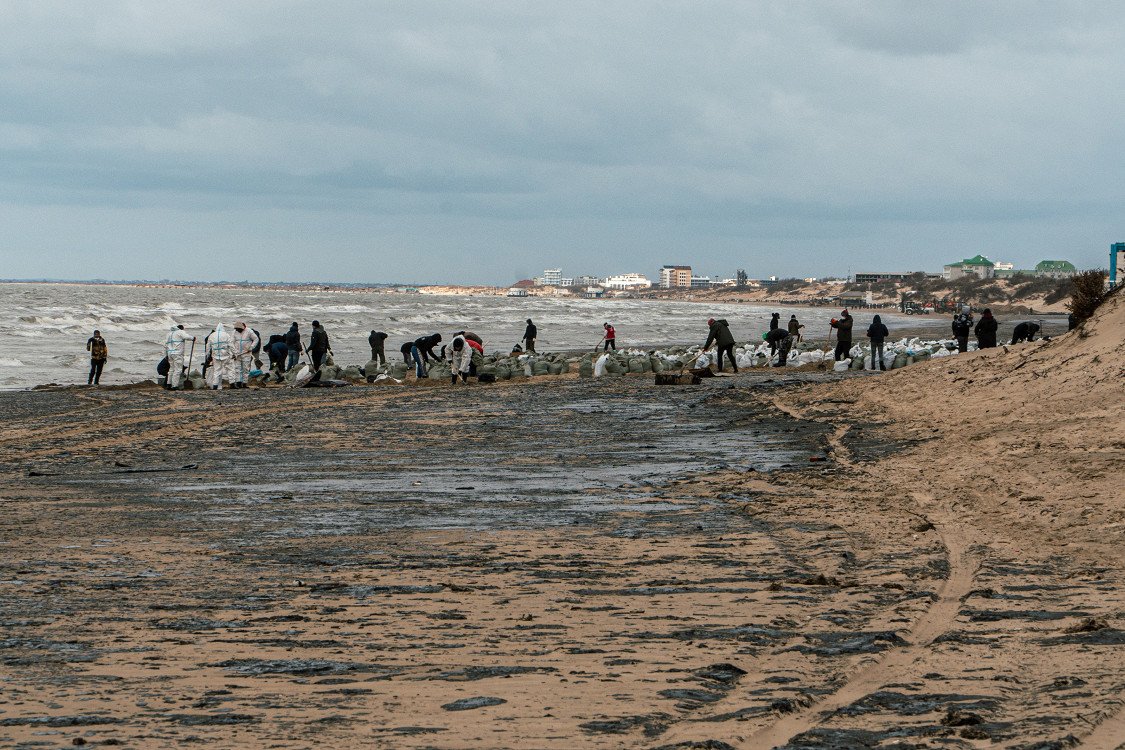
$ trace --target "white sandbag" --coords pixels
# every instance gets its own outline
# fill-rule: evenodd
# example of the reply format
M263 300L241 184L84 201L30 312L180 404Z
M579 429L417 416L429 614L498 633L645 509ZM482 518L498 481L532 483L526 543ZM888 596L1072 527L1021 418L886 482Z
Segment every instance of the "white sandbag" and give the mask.
M295 377L290 387L302 387L312 380L313 376L313 372L309 366L310 365L304 365Z
M606 376L606 363L609 358L609 354L602 354L597 360L594 366L593 376L597 378Z
M836 372L844 372L848 370L851 364L851 359L844 359L834 363L833 370Z

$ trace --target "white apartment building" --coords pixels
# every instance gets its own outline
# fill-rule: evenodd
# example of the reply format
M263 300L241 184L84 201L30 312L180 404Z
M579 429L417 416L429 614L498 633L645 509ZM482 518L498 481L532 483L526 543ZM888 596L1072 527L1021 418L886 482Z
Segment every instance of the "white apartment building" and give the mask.
M608 277L602 281L602 285L610 289L625 289L648 288L652 288L652 283L648 278L643 275L635 273L626 273Z
M546 286L560 286L562 281L561 272L561 268L555 269L545 269L539 281L540 284Z

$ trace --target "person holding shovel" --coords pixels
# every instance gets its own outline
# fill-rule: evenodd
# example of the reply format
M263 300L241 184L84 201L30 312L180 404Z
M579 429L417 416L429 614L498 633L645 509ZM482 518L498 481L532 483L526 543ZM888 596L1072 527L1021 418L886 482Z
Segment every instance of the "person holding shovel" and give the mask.
M610 323L606 322L603 327L605 331L603 338L595 348L595 353L604 341L604 350L608 352L611 348L616 352L615 333L615 329Z

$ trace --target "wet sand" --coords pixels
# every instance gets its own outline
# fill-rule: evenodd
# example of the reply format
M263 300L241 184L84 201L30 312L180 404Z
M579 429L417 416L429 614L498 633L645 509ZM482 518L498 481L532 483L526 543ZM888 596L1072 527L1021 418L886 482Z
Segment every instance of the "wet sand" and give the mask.
M209 747L565 748L669 747L1070 747L1113 747L1125 676L1125 613L1112 504L1101 523L1050 533L1019 475L1036 467L1032 456L1015 455L1014 474L992 473L989 493L1021 508L975 501L977 474L945 465L955 439L940 421L892 413L864 400L885 376L757 371L692 387L654 387L650 375L594 382L562 377L490 386L375 387L170 394L159 390L64 390L1 394L0 529L0 740L6 746L116 745L157 748L194 741Z

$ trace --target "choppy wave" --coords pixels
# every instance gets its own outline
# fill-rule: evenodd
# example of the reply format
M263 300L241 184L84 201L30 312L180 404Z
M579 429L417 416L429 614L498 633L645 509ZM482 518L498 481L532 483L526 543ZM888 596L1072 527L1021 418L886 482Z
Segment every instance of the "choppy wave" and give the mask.
M525 318L533 318L539 327L539 350L589 350L601 339L603 322L613 322L621 346L652 348L674 344L704 343L708 316L726 317L739 340L757 339L767 327L771 308L743 304L703 305L687 302L448 296L351 292L190 288L154 288L37 284L0 284L0 329L7 333L4 355L9 361L0 373L0 388L29 387L46 382L85 383L89 362L85 342L95 328L103 331L111 356L102 383L132 382L154 376L155 365L163 356L163 342L171 326L179 324L202 339L219 321L227 325L241 319L265 336L286 331L291 321L298 321L306 341L314 318L325 324L338 362L364 364L370 355L366 339L372 328L388 332L387 353L395 357L402 342L439 331L448 339L455 330L470 329L483 337L489 350L508 350L522 339ZM783 309L784 317L795 311L810 331L824 331L833 309ZM936 317L931 321L911 320L913 329L930 324L943 329L949 322ZM197 363L203 358L202 342L195 353Z

